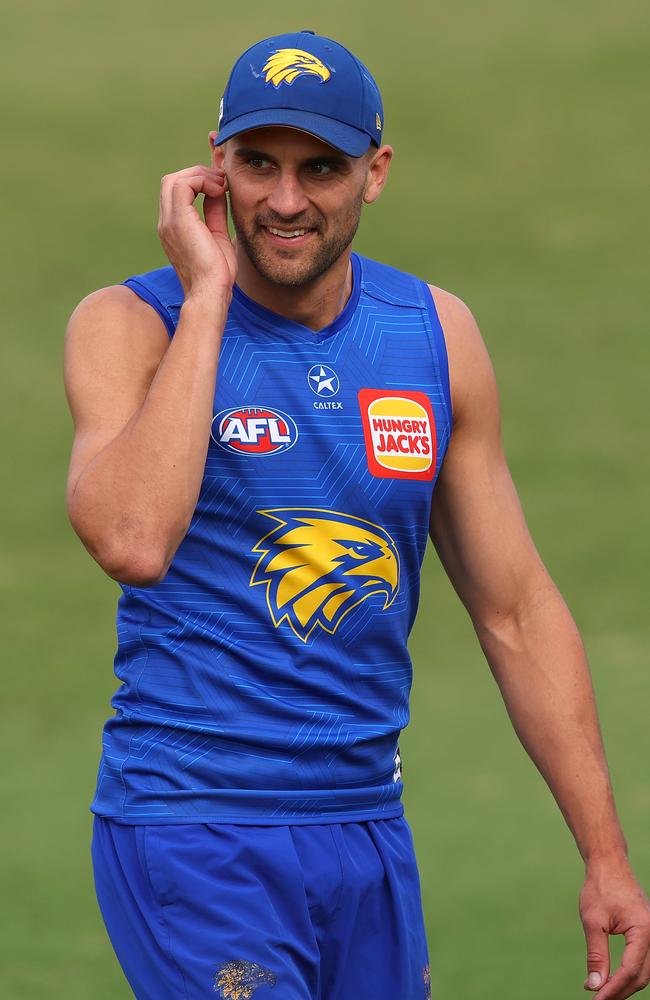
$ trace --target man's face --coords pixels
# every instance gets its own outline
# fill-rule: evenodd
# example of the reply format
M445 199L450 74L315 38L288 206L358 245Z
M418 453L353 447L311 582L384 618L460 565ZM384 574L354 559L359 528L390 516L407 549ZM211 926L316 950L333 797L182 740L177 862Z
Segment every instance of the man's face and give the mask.
M358 228L361 210L371 177L371 164L378 149L372 145L368 154L358 158L349 157L320 140L300 130L284 127L266 127L243 133L224 143L224 168L228 178L231 212L238 242L257 271L270 282L287 287L298 287L309 283L328 270L350 244Z

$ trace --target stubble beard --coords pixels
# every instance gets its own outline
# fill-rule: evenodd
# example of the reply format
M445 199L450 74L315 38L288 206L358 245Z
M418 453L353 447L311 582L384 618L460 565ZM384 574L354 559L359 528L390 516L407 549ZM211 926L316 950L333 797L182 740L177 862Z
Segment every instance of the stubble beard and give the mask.
M313 250L306 249L297 255L288 247L286 252L281 247L276 251L264 247L263 242L266 238L260 227L264 225L286 226L288 221L279 219L274 220L255 217L247 227L230 195L231 215L238 243L243 249L254 267L262 277L274 284L289 288L298 288L309 284L326 272L340 257L351 243L358 229L363 203L363 192L360 192L344 216L334 216L330 223L333 235L323 238L320 226L316 226L316 234L312 239L317 243ZM291 224L303 229L305 223L292 219Z

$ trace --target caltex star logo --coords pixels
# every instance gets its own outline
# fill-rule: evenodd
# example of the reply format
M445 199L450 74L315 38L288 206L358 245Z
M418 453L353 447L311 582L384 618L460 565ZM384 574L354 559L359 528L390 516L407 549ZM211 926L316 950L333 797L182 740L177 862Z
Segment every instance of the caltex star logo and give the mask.
M339 391L339 380L335 371L330 367L323 365L313 365L308 372L308 383L313 392L319 396L333 396Z

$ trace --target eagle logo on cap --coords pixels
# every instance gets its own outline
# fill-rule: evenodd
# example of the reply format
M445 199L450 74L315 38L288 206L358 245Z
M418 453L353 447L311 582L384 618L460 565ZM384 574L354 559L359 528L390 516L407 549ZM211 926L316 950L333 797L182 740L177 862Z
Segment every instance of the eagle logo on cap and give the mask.
M305 644L316 627L332 635L350 611L372 595L382 595L384 610L392 604L399 590L400 563L396 543L383 527L367 520L338 511L306 507L262 509L257 512L276 522L276 526L253 546L253 551L262 554L251 576L250 585L265 585L268 608L275 628L285 621Z
M266 73L265 84L272 83L276 89L284 82L290 85L301 75L311 75L319 77L322 83L331 78L331 71L315 56L305 51L293 48L287 48L275 51L268 59L261 70Z

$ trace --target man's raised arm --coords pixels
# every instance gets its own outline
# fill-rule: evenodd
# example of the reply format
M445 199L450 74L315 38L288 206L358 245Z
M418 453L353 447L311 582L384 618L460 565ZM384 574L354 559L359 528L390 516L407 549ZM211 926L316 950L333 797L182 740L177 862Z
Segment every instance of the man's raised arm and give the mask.
M455 426L433 498L430 535L446 571L469 613L519 739L547 782L575 838L586 865L586 878L581 895L580 911L587 941L588 989L600 989L595 1000L623 1000L650 982L650 906L629 865L624 837L616 812L587 661L578 630L566 605L533 544L502 450L498 393L490 359L472 314L460 300L438 288L432 290L447 342ZM626 946L620 967L610 979L608 934L625 934Z
M64 362L66 390L75 426L67 492L69 519L89 551L111 578L137 586L151 585L163 577L189 525L198 498L208 446L219 350L236 272L235 254L227 232L224 174L200 165L163 178L159 229L161 241L182 282L186 296L172 342L155 310L124 285L103 289L85 298L73 313L67 331ZM199 192L205 193L204 223L193 204Z

